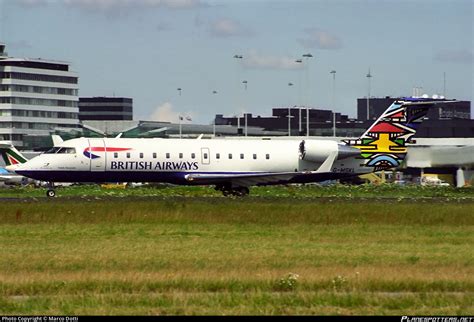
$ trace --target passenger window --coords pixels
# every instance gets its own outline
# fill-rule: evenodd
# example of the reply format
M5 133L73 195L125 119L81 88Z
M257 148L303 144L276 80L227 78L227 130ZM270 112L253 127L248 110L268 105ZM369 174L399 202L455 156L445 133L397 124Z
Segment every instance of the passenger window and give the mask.
M216 153L216 159L220 159L220 153Z
M257 158L257 154L253 154L253 159L256 160Z
M232 154L229 154L228 157L230 159L232 159Z
M140 153L139 156L141 158L145 157L144 156L143 153Z
M153 155L153 158L157 158L157 153L153 153L152 157Z
M244 154L240 154L240 159L244 159Z
M182 159L183 157L183 153L179 153L179 158Z
M191 153L191 158L194 159L195 159L195 153Z
M126 154L127 159L128 158L130 158L130 153L128 151Z
M267 160L270 159L270 155L268 154L266 154L266 158Z
M170 157L170 153L166 153L166 158L169 159Z
M118 158L118 153L116 152L114 152L114 158Z

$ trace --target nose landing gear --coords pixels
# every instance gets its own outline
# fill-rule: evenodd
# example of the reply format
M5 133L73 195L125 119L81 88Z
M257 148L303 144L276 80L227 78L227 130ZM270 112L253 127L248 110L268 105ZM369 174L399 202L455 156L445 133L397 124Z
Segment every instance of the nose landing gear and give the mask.
M56 196L56 193L54 189L54 184L53 182L49 182L48 187L48 191L47 189L46 195L47 197L52 198Z

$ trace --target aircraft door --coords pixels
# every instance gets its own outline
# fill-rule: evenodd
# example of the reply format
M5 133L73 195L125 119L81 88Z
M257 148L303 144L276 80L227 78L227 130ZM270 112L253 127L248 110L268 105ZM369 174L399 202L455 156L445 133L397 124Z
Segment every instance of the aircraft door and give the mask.
M209 165L210 163L210 153L209 148L201 148L201 161L203 165Z
M103 139L89 139L89 148L86 150L89 155L90 165L90 171L105 171L106 159L106 151L105 144Z

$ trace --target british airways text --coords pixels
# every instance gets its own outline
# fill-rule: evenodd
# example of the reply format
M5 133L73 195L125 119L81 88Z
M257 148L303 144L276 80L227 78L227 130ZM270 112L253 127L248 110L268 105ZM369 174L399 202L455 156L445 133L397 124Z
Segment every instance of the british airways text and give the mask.
M166 171L187 170L199 170L198 162L188 162L184 161L176 162L156 162L156 163L149 161L111 161L110 166L110 170L156 170Z

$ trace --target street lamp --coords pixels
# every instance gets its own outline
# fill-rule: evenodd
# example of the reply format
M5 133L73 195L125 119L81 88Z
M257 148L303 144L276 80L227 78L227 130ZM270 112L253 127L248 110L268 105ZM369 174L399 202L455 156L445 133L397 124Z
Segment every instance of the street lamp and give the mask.
M182 122L185 118L188 121L192 121L192 118L189 116L182 116L181 114L178 116L179 120L179 136L181 140L182 136Z
M291 101L290 99L290 104L288 106L288 136L291 136ZM293 83L289 82L288 85L290 89L292 85L293 87Z
M366 76L368 80L368 88L367 105L367 120L369 120L369 101L370 97L371 83L371 79L373 76L371 75L370 68L369 69L368 74Z
M301 135L302 129L302 120L301 122L302 116L301 111L301 107L302 85L302 73L300 73L299 77L298 96L299 94L298 103L299 104L298 111L298 135ZM303 63L302 59L299 59L295 60L295 63L301 64Z
M302 57L304 57L306 61L305 69L306 71L306 100L305 98L306 104L306 122L307 120L306 127L306 136L309 137L309 106L308 108L309 102L309 87L310 89L309 80L309 65L308 61L310 57L311 58L314 56L310 53L307 53L302 55Z
M213 128L213 137L217 136L216 135L216 117L214 117ZM213 95L216 95L217 93L216 89L215 91L214 89L212 92Z
M237 78L237 97L236 101L240 101L239 86L240 77L239 72L238 63L237 66L237 74L236 72ZM243 55L239 54L235 54L233 57L233 58L238 60L236 61L243 59ZM240 129L240 112L237 121L237 131L239 134ZM239 102L237 102L237 111L239 108Z
M333 118L333 137L337 136L336 135L336 121L335 102L335 86L336 74L336 70L333 70L329 73L333 75L333 87L332 100Z
M244 129L245 135L246 137L248 133L247 130L247 114L244 109ZM241 82L244 84L244 88L245 92L247 90L247 86L248 82L249 81L245 80Z
M179 92L179 96L181 96L181 94L182 88L177 88L178 92Z

